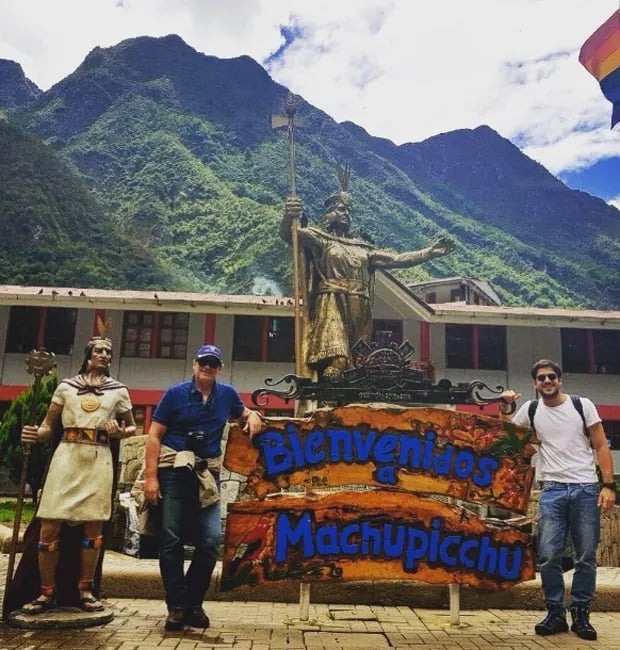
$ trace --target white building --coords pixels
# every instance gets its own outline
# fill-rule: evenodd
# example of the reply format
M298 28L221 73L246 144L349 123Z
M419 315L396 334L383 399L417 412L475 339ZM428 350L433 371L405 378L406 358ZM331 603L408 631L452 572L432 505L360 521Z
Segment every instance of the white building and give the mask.
M227 360L222 379L233 384L250 407L252 391L264 386L265 377L277 378L294 371L293 350L293 303L290 298L145 291L121 291L72 288L46 288L2 285L0 289L0 411L4 412L11 400L32 382L23 362L31 349L43 346L55 353L59 377L75 374L82 363L84 345L95 331L97 316L111 319L115 353L111 369L112 375L129 386L138 422L147 429L152 411L166 386L190 376L193 353L204 342L214 342L221 347ZM534 396L528 369L540 357L556 359L564 369L564 387L567 392L590 397L598 407L614 449L616 473L620 467L620 312L506 307L457 302L429 305L389 274L380 272L376 278L374 313L376 329L392 331L394 340L407 340L416 348L415 360L434 364L436 379L447 378L454 383L481 380L491 387L504 386L522 392L525 399ZM293 404L272 396L267 403L266 412L292 412ZM498 406L488 406L483 413L496 415ZM477 406L457 406L458 410L473 410Z

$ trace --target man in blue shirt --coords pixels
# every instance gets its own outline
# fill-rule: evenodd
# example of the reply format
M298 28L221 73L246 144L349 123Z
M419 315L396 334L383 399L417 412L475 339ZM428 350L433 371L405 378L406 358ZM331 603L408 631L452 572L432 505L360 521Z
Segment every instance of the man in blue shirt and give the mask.
M251 437L262 430L261 416L245 407L234 387L217 381L222 369L223 357L221 350L216 345L203 345L197 350L193 363L193 378L167 388L154 413L146 442L145 459L145 498L147 502L161 505L162 527L160 538L160 569L165 590L168 613L165 626L166 630L179 630L186 626L209 628L209 618L201 607L216 561L221 535L221 514L217 483L221 458L221 444L224 427L229 419L244 418L245 429ZM184 538L188 525L194 525L194 552L188 571L184 573Z

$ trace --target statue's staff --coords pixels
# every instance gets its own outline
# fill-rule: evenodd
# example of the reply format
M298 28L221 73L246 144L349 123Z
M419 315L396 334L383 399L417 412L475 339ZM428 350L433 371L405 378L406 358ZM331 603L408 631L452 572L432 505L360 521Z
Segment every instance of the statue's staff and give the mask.
M41 390L41 381L44 376L48 375L55 366L54 355L43 348L32 351L26 360L27 372L33 375L34 379L31 394L30 412L26 423L32 426L36 424L37 409ZM7 571L4 595L6 597L13 578L13 574L19 536L24 497L31 447L31 443L24 443L21 472L13 528Z
M302 376L304 367L302 347L303 325L301 302L301 287L299 248L297 231L298 222L296 218L291 225L291 238L293 261L294 304L295 324L295 361L296 375ZM272 116L272 128L287 126L288 130L289 152L289 198L296 198L296 173L295 150L295 127L304 123L296 115L297 105L295 96L289 92L285 102L285 116L277 115Z

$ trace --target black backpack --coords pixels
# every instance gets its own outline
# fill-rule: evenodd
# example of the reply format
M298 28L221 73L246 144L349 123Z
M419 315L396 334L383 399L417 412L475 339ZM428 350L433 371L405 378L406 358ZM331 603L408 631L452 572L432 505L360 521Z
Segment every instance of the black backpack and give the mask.
M589 433L587 427L582 403L580 397L575 395L571 395L570 398L575 409L579 414L583 423L583 431L585 436L589 438ZM535 431L534 422L534 418L538 405L539 400L537 399L531 401L528 408L528 414L531 428Z

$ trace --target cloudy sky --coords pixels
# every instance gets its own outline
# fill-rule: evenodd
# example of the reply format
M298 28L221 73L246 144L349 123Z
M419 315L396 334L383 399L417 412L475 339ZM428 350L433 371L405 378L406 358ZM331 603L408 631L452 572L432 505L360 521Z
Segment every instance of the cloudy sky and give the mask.
M611 104L603 97L597 83L578 62L579 47L619 6L619 0L0 0L0 57L19 61L27 77L45 90L73 71L95 46L107 47L133 36L177 34L198 51L224 58L247 54L265 66L273 78L339 121L352 120L374 135L388 138L399 144L418 141L441 132L487 124L570 185L599 196L620 207L620 125L610 131Z

